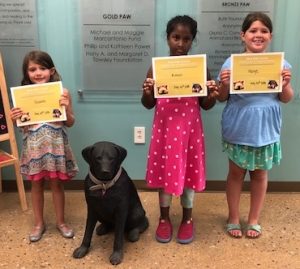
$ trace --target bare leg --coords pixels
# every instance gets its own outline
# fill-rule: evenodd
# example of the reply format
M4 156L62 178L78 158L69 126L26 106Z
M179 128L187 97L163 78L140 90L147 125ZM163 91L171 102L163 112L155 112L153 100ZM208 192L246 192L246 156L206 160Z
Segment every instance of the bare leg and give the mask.
M53 201L55 210L57 226L58 229L64 238L71 238L75 235L74 234L73 230L66 224L65 223L64 215L65 203L65 196L63 184L60 180L54 180L52 179L48 182L50 182L50 186L52 191Z
M30 242L35 242L40 240L45 230L45 226L43 217L44 199L44 180L40 180L38 181L32 181L31 195L32 201L32 205L34 216L34 225L29 235L29 238Z
M32 205L34 216L34 226L37 227L43 227L44 225L43 213L44 203L44 180L39 180L41 181L32 181L31 194L32 201Z
M191 189L187 188L184 188L183 193L180 198L181 202L182 210L182 223L184 223L192 220L192 212L194 199L195 191Z
M254 171L250 171L250 176L251 180L250 185L251 190L250 188L251 193L250 198L250 209L248 217L248 224L253 225L258 224L260 214L262 209L266 194L268 182L268 171L266 170L256 170ZM255 237L259 236L259 233L255 231L250 230L247 232L247 236L251 237Z
M56 217L57 225L61 225L65 223L64 219L64 215L65 197L63 185L59 180L55 180L51 179L49 182L52 191L52 195L54 206Z
M240 196L246 172L246 170L236 165L233 161L229 160L229 170L227 178L226 191L227 200L229 212L228 218L227 222L231 224L239 224L240 219L239 218L239 210ZM228 232L235 237L239 237L242 235L240 230L236 230L234 229Z

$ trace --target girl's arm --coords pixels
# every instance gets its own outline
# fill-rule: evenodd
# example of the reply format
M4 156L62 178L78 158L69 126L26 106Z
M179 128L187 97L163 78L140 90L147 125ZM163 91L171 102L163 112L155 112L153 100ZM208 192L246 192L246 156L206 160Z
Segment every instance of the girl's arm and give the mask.
M230 73L231 73L229 69L225 69L221 71L220 76L219 89L218 91L219 93L217 97L218 101L223 102L227 100L228 100L229 94L230 77Z
M294 96L294 92L290 83L291 77L291 71L288 69L284 69L282 72L283 81L282 90L283 91L278 94L280 102L286 103L290 101L293 97Z
M75 118L72 106L72 101L71 96L68 90L66 89L64 89L59 102L61 106L65 106L66 110L66 116L67 120L63 123L68 127L74 126Z
M152 67L150 67L147 73L147 76L143 84L143 92L141 100L142 104L148 109L149 109L153 108L156 104L156 100L154 97L154 82L153 78Z
M215 105L217 96L218 96L218 88L214 80L209 80L206 85L208 89L208 94L206 97L200 98L200 106L205 110L207 110L211 108Z
M207 69L207 80L206 87L207 85L208 92L206 97L200 97L199 99L199 103L202 109L203 108L204 110L208 110L214 106L216 102L216 97L218 94L218 88L214 80L212 80L211 75L209 69Z

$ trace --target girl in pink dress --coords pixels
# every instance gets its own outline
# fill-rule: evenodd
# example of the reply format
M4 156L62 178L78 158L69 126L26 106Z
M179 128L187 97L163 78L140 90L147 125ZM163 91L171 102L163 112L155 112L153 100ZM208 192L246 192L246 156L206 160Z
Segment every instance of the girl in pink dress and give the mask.
M22 127L23 137L22 153L20 161L21 165L21 173L31 180L31 194L34 217L34 225L29 237L30 242L35 242L40 240L46 229L43 215L44 203L44 186L45 180L48 180L52 191L54 207L56 215L56 227L64 238L72 238L74 235L73 229L66 224L64 218L64 211L65 199L63 182L71 179L79 170L69 143L66 127L72 127L75 120L72 105L71 97L67 89L64 89L58 104L65 107L67 120L54 122L33 124ZM59 81L60 77L51 58L46 52L40 51L31 51L25 57L23 63L23 76L22 85L37 84ZM24 113L20 108L15 107L11 109L10 117L14 122L22 117Z
M200 98L196 97L166 98L154 99L154 82L151 68L150 67L143 85L143 89L142 104L149 109L155 107L153 126L146 175L146 180L149 187L159 189L160 218L156 233L156 238L158 242L166 243L170 241L172 237L172 226L169 215L169 210L173 195L180 196L183 209L182 221L177 234L177 242L185 244L190 243L194 237L192 214L192 210L195 190L197 192L204 190L206 178L205 171L205 159L204 136L200 111L200 107L206 110L214 106L217 89L215 82L211 80L209 75L207 84L209 91L208 96ZM170 56L176 56L187 55L191 47L197 32L197 22L189 16L175 16L168 22L166 31L168 45L170 49Z

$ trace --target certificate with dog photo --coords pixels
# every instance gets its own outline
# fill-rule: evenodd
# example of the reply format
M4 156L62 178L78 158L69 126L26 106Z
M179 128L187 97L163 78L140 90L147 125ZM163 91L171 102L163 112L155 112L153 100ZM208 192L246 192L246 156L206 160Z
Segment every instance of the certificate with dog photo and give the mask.
M11 93L13 104L13 106L22 109L23 114L19 120L17 120L17 126L23 126L45 122L64 121L66 120L66 114L65 107L59 105L59 100L63 91L61 80L57 82L54 82L38 84L24 85L26 86L11 87Z
M207 73L206 64L206 55L189 55L187 56L154 57L152 60L153 78L155 81L154 90L154 94L155 98L165 98L186 97L207 96L206 77Z
M282 78L281 73L283 66L284 52L274 52L272 53L253 53L231 54L231 63L232 67L231 71L230 92L231 94L254 93L267 93L282 92Z

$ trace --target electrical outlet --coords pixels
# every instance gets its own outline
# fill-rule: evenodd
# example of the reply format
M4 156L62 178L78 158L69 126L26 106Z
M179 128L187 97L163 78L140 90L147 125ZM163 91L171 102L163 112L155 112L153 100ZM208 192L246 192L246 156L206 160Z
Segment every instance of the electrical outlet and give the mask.
M135 126L134 129L134 143L137 144L144 144L145 142L145 127L141 126Z

